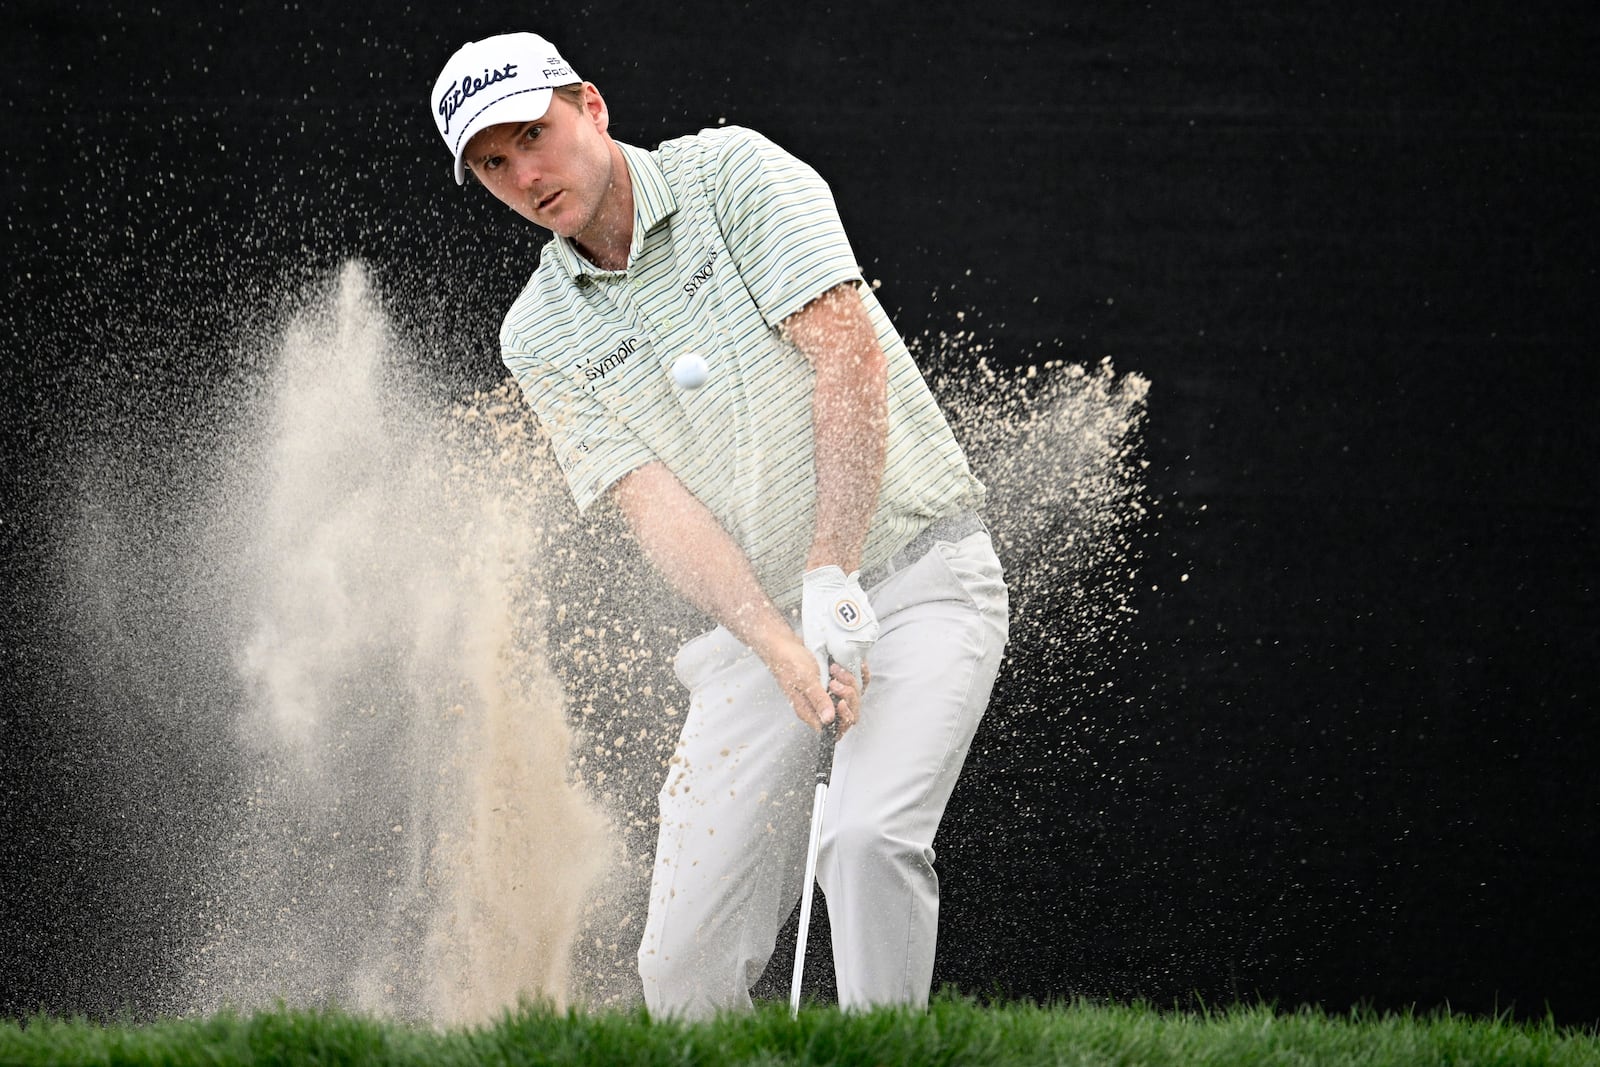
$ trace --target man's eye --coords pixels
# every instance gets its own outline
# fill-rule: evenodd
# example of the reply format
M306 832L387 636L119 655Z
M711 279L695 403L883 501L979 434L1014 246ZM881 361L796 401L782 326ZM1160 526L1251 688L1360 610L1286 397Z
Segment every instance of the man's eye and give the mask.
M503 162L503 157L499 156L493 156L485 159L481 165L482 169L487 170L492 170L497 169Z
M542 132L542 126L535 125L527 128L524 132L523 136L525 140L532 140L537 139Z

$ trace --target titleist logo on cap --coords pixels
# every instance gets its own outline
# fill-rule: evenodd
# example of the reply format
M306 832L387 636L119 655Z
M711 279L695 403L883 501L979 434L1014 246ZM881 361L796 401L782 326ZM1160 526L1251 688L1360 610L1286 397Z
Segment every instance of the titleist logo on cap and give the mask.
M458 84L451 85L440 99L438 105L439 115L444 119L443 132L449 132L450 122L463 103L475 94L496 83L516 77L517 64L507 63L501 68L484 71L482 77L471 75L464 76Z
M438 104L438 114L443 120L442 133L449 133L451 121L462 105L473 96L491 86L517 77L518 65L514 63L507 63L498 68L485 69L481 75L466 75L457 83L451 84L440 98ZM546 87L564 83L554 80L560 77L571 80L577 78L570 67L558 56L546 57L547 67L540 72Z

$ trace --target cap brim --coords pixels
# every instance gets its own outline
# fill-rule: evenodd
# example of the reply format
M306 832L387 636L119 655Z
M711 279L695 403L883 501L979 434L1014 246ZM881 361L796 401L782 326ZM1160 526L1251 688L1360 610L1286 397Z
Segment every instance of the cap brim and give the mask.
M462 127L455 149L454 176L458 184L464 183L465 166L464 159L466 148L472 137L482 130L495 125L511 122L530 122L543 117L548 111L554 91L549 86L510 93L484 106L470 117Z

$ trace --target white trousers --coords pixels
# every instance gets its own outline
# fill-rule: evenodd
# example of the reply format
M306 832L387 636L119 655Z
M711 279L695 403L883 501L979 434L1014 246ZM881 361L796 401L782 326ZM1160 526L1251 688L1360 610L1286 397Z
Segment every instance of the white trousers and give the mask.
M928 1003L939 915L933 839L994 684L1008 633L1008 593L989 536L980 532L955 543L944 542L867 591L883 630L867 658L871 673L858 724L838 743L821 836L817 877L827 901L840 1006ZM653 1013L695 1017L751 1005L749 990L765 969L779 931L801 896L819 738L796 715L759 658L721 627L686 643L675 661L678 678L692 691L689 712L660 797L660 827L647 922L638 957L646 1002Z

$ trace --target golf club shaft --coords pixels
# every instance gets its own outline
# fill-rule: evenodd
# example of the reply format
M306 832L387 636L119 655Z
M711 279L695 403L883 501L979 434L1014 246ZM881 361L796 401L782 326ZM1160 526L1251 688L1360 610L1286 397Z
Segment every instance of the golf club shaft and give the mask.
M800 1001L805 955L813 898L823 816L830 779L834 748L837 737L837 720L823 725L817 757L814 795L812 810L790 997L791 1016L797 1015Z

